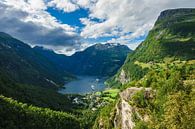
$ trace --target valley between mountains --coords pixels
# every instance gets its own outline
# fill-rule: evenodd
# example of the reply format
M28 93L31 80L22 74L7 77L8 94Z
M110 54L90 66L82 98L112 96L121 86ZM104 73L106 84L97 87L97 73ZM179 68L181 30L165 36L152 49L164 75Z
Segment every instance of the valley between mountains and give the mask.
M96 44L87 48L81 52L77 52L71 56L57 54L53 51L37 46L33 48L21 41L3 32L0 33L0 128L3 129L195 129L195 9L188 8L184 9L176 9L166 10L161 13L152 29L146 38L134 51L129 49L127 46L119 44ZM68 90L68 86L74 86L73 92L59 92L60 89ZM90 92L82 92L88 88ZM81 88L81 93L75 90ZM104 88L95 89L100 86Z

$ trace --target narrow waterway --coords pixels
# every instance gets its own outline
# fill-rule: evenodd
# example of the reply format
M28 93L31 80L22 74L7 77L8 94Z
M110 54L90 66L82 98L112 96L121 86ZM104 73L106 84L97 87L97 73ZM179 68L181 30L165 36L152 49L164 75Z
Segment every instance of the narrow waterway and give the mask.
M99 78L101 77L89 76L78 76L77 78L79 79L70 82L64 85L64 88L61 89L57 92L64 94L83 94L90 93L94 91L101 91L105 89L105 84L104 86L105 78L103 77Z

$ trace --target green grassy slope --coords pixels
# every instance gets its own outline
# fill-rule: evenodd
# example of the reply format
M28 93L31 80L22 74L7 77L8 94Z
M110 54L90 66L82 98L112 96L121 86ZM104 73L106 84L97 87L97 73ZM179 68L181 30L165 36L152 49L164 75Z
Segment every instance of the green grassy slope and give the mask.
M36 105L36 106L45 107L57 110L69 111L74 110L74 106L68 96L59 94L55 91L54 90L42 87L32 86L34 85L28 85L16 83L3 75L0 72L0 94L4 95L8 97L12 97L12 98L25 103Z
M195 87L194 89L195 81L195 19L195 9L175 9L171 10L167 10L162 12L158 19L153 28L144 42L142 42L139 46L133 53L129 55L121 69L114 77L107 81L112 86L120 86L121 90L131 87L136 87L151 88L152 90L147 93L142 90L138 92L133 96L129 99L129 103L134 109L132 116L135 125L134 129L188 129L195 128ZM123 72L123 78L127 80L123 85L120 81L122 70ZM111 114L111 111L106 114ZM109 125L109 122L105 123Z
M16 39L5 33L1 32L0 33L0 72L16 82L24 84L27 84L39 86L50 88L56 88L60 85L62 85L66 82L74 78L73 76L69 74L64 70L59 68L42 55L36 52L36 51L26 44Z
M5 129L17 129L21 128L26 129L49 128L51 129L56 128L80 128L78 120L68 113L75 113L79 106L72 103L72 98L62 94L57 93L56 89L57 89L66 82L74 78L73 76L69 74L64 70L59 68L42 55L33 50L31 47L5 33L0 33L0 93L1 97L0 104L0 128ZM25 104L32 105L34 106L28 106ZM55 111L64 111L62 112L57 112ZM13 98L13 100L8 98Z
M134 95L129 102L136 110L143 119L140 119L135 113L134 120L135 124L136 122L135 128L140 129L144 128L153 129L153 128L158 129L170 129L174 128L181 129L190 129L195 128L195 118L194 120L195 113L194 108L195 110L195 86L194 88L195 82L195 60L188 61L179 61L159 63L154 64L150 67L150 71L146 75L145 77L140 80L130 84L125 85L128 87L134 86L139 87L151 87L154 91L147 95L141 91Z
M81 128L78 119L72 115L67 113L56 111L51 110L47 108L43 108L37 107L30 105L25 104L14 100L10 98L5 97L1 95L0 98L0 128L5 129L71 129L77 129Z
M153 28L149 33L145 41L141 43L135 51L131 54L129 54L125 62L125 63L116 75L108 81L111 85L121 85L119 79L118 79L120 75L122 69L124 70L126 77L129 81L133 80L137 80L141 78L147 73L148 69L143 69L138 65L134 63L137 61L148 63L161 62L166 59L169 58L169 60L186 60L195 59L195 9L172 9L174 10L169 10L163 11L156 22L154 27Z

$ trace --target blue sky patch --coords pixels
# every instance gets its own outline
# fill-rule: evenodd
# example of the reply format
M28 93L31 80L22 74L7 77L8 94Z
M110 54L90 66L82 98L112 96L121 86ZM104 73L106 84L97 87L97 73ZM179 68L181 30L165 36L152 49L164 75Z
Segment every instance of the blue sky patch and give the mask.
M64 12L56 9L54 8L49 7L47 10L47 12L48 12L53 16L59 21L65 24L71 25L72 26L76 26L80 28L84 27L84 26L80 21L79 19L82 18L88 17L89 13L88 10L84 9L82 9L82 8L73 12L67 13Z

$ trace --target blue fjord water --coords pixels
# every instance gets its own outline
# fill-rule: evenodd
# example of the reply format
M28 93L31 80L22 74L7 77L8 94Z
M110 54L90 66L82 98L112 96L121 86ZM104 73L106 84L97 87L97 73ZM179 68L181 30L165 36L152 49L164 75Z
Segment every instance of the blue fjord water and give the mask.
M94 91L103 91L105 88L105 83L104 85L105 79L106 78L100 78L93 76L78 76L77 78L79 79L70 82L64 85L64 88L61 89L57 92L64 94L83 94L90 93Z

